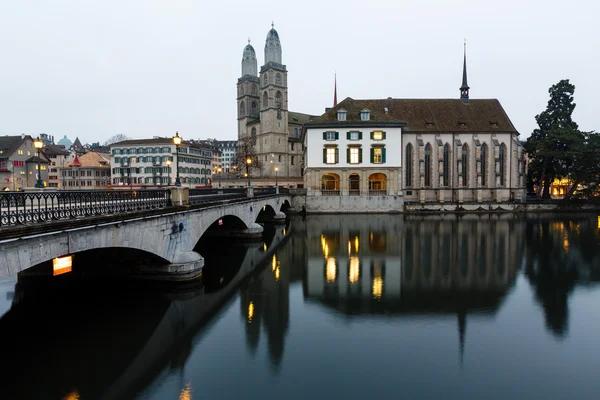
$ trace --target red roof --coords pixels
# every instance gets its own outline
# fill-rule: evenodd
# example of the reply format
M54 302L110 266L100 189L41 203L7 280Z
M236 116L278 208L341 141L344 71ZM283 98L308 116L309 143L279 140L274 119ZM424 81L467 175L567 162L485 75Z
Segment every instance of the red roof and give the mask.
M81 163L79 160L77 155L76 155L74 160L71 164L71 166L77 167L81 167L82 164Z

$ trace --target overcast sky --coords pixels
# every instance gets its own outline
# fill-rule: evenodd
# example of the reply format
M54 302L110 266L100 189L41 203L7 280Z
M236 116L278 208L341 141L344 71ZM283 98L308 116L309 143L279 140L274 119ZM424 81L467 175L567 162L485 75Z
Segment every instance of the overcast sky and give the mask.
M236 81L240 77L242 52L249 36L257 52L259 68L264 62L264 42L273 19L282 43L283 61L289 72L289 110L320 115L333 102L333 72L337 72L338 98L458 98L461 81L463 38L467 38L468 75L472 98L498 98L524 139L536 127L534 117L546 108L549 87L561 79L569 79L576 86L574 118L582 130L600 130L600 66L600 29L596 26L600 10L599 1L509 0L500 1L434 0L404 1L361 0L351 1L306 0L298 1L102 0L0 0L0 134L53 134L57 140L66 134L72 140L78 135L82 142L104 141L118 132L136 138L173 135L177 129L184 138L236 139Z

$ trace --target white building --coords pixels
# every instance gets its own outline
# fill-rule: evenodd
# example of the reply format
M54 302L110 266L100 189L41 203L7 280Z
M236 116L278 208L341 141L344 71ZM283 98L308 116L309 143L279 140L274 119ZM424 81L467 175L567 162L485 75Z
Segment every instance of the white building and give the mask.
M111 165L113 186L161 186L174 185L177 174L177 164L179 167L179 174L182 186L187 187L206 186L211 184L212 151L209 145L197 143L184 142L180 145L178 153L172 138L161 138L157 137L152 139L144 139L128 140L117 143L111 145L112 161Z

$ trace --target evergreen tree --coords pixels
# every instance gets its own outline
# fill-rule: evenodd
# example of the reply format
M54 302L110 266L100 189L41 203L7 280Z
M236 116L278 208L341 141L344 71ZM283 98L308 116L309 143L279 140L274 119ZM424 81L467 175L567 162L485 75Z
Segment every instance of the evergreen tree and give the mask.
M544 198L550 198L550 185L555 177L565 177L569 175L576 159L580 156L584 143L584 136L579 132L577 124L572 120L572 114L576 105L573 100L573 96L575 88L568 80L562 80L549 89L550 98L546 110L535 117L538 127L527 140L525 147L531 160L529 167L530 178L537 187L537 195Z

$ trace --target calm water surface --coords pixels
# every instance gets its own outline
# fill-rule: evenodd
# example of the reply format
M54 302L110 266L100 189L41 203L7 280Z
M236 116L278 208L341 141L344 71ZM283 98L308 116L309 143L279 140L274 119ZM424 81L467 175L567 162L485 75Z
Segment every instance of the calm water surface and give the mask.
M58 284L29 284L12 279L0 281L1 399L313 399L330 398L483 399L600 399L600 219L597 214L531 216L412 217L396 216L327 216L294 220L269 232L268 243L232 246L221 243L205 245L207 263L204 286L157 286L69 281ZM282 243L273 254L263 252L275 240Z

